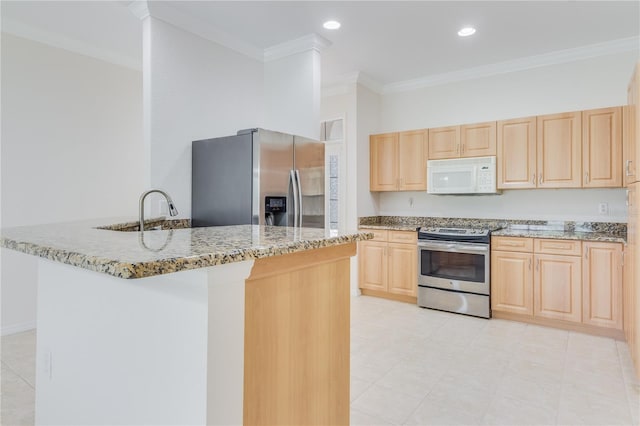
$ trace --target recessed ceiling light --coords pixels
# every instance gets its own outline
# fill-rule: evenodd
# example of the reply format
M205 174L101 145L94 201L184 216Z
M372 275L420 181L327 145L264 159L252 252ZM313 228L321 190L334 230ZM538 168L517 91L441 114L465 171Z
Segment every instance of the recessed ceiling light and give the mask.
M329 20L324 23L323 26L326 29L333 30L338 29L342 26L341 25L338 21L333 20Z
M462 37L466 37L472 35L476 32L476 29L472 27L464 27L458 31L458 35Z

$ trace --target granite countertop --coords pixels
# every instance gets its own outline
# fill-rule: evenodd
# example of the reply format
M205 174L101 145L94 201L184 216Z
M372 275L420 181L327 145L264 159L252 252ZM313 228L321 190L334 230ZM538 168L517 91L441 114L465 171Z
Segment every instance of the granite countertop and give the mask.
M475 219L471 218L412 217L398 216L377 216L360 218L359 230L374 229L412 231L422 226L433 227L470 227L496 229L491 235L502 236L579 240L592 241L626 243L626 224L618 223L594 222L553 222L538 220Z
M330 235L328 230L311 228L294 228L270 226L246 225L191 228L189 220L166 221L157 219L145 222L147 228L150 224L162 229L138 232L137 222L133 221L118 224L118 219L76 222L8 228L2 230L1 246L7 248L59 262L127 279L148 277L163 274L291 253L308 250L339 245L372 238L373 234L364 232L347 232ZM118 231L113 229L124 229L131 232Z
M533 238L561 239L591 241L626 243L626 239L621 236L605 232L580 231L576 230L571 231L554 229L532 229L507 227L507 228L492 232L492 236L528 237Z

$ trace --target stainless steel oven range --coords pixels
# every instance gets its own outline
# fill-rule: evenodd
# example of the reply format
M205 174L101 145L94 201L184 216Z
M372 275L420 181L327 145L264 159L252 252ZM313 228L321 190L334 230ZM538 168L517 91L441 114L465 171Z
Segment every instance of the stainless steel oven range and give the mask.
M490 229L444 228L419 228L418 233L418 306L486 318L490 318Z

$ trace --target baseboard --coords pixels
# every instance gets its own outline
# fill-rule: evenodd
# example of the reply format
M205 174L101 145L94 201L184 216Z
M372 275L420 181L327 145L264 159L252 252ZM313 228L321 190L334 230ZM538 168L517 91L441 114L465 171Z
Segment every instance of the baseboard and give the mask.
M2 326L0 334L4 336L18 333L34 329L36 328L36 321L31 321L29 322L15 324L7 326Z
M625 341L624 332L621 330L570 322L566 321L535 317L519 314L492 310L492 318L509 320L561 329L569 331L574 331L598 336L612 338L618 340Z
M417 297L412 296L400 295L395 294L381 291L366 289L361 288L360 290L362 295L371 296L393 300L413 304L417 304Z

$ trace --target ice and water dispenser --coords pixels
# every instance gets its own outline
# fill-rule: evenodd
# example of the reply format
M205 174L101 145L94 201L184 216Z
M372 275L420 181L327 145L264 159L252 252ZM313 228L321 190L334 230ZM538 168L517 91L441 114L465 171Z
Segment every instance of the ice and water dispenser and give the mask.
M265 196L265 225L286 226L287 222L286 196Z

